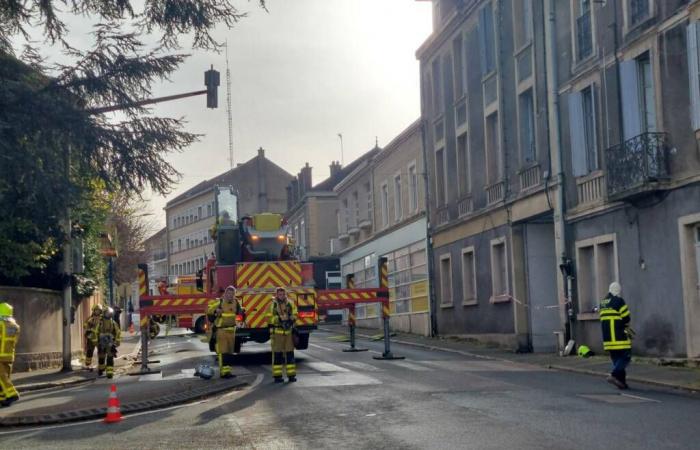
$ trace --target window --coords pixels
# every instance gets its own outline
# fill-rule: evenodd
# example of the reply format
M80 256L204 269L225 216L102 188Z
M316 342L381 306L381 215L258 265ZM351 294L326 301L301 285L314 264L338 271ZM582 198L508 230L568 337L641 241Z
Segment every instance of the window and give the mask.
M630 25L633 26L641 23L645 20L650 17L650 9L649 0L629 0L628 6L629 22Z
M360 218L360 210L359 199L359 195L357 191L354 191L352 195L353 199L354 217L354 223L355 225L359 224Z
M500 153L499 130L498 131L499 124L498 113L496 112L486 117L486 149L487 171L488 180L490 184L500 181L501 176L500 169Z
M443 103L442 96L440 62L438 57L432 63L432 78L433 84L432 88L433 90L432 94L433 100L433 111L435 115L439 114L443 112Z
M576 243L577 283L579 313L592 312L606 294L610 283L618 280L617 255L614 235L606 235Z
M364 185L366 200L366 208L367 206L366 212L367 210L366 218L371 221L372 215L372 193L371 186L369 182L368 182Z
M182 249L182 243L181 239L178 239L178 251L181 251Z
M593 50L592 16L590 1L592 0L578 0L578 15L576 18L576 40L577 60L582 61L591 55Z
M300 234L300 239L299 241L302 253L302 258L305 258L307 254L306 243L306 237L305 220L301 218L300 225L300 230L299 228Z
M196 218L198 219L202 219L203 215L202 217L202 206L200 206L199 205L197 214Z
M519 133L521 153L521 163L527 164L535 161L536 157L535 151L535 136L534 113L534 109L532 89L528 89L519 96Z
M418 207L418 180L415 163L410 165L408 169L409 187L409 207L411 212L417 211Z
M435 151L435 170L436 192L436 201L438 207L446 204L446 184L445 175L446 171L444 157L444 149L442 148Z
M464 52L463 51L462 36L459 36L453 40L453 51L454 73L454 96L455 100L461 98L465 92L465 69L463 61Z
M491 244L491 261L492 283L492 291L491 302L497 302L509 299L508 290L507 261L505 238L500 238L492 241Z
M381 187L381 197L380 199L381 205L382 223L385 228L389 222L388 203L388 187L387 183L383 183Z
M395 220L398 221L402 218L402 197L401 176L397 174L394 178L394 204Z
M482 73L484 76L495 70L495 38L494 29L493 10L490 1L487 6L481 9L479 13L479 32L480 54Z
M594 84L578 92L569 93L569 121L573 172L574 176L583 176L599 168L596 131L596 114L594 88Z
M345 198L342 201L342 209L343 223L344 227L342 228L345 232L346 231L350 228L349 225L349 217L350 217L348 204L348 200L349 199Z
M476 284L476 270L474 252L474 246L462 249L462 280L463 294L462 305L477 305Z
M452 288L451 258L449 254L440 256L440 305L443 307L449 307L453 305Z
M522 47L526 44L532 41L533 29L532 0L513 1L514 27L514 33L516 50Z
M622 89L623 117L624 139L628 140L643 133L656 131L656 116L653 73L649 51L632 60L624 61L620 64L620 69Z
M470 179L470 160L468 150L467 134L465 133L457 137L458 180L460 196L463 196L469 194L471 190Z

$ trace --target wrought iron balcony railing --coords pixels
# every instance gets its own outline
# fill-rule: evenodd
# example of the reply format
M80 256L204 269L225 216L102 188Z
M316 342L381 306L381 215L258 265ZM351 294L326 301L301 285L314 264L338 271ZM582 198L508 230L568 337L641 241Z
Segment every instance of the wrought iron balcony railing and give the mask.
M606 180L608 197L612 200L635 195L658 188L658 183L669 178L668 163L668 154L667 133L659 133L649 132L637 136L606 150Z

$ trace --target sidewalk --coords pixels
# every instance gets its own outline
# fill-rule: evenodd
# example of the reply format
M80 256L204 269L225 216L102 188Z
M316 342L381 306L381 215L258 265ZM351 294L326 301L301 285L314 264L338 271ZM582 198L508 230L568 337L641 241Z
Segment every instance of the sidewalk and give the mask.
M12 373L12 379L15 386L21 395L28 392L60 387L66 387L95 381L96 377L97 357L97 350L93 358L93 362L94 372L83 370L81 361L75 360L72 361L73 371L67 372L62 372L60 368L54 368L23 372ZM115 372L118 373L128 367L132 364L140 347L140 336L136 335L132 336L128 335L122 338L122 343L118 350L118 355L115 361Z
M392 332L396 336L391 338L391 342L434 350L444 351L462 354L468 356L494 360L503 360L538 365L557 370L586 374L595 376L608 377L610 370L610 359L605 355L583 358L576 356L561 357L555 354L527 353L518 353L457 338L427 337L397 332ZM675 367L658 365L653 358L633 357L632 363L628 369L628 381L653 385L696 393L700 393L700 369L694 368ZM357 337L369 338L380 334L382 330L357 328ZM322 325L321 328L339 334L348 334L348 326L332 325Z

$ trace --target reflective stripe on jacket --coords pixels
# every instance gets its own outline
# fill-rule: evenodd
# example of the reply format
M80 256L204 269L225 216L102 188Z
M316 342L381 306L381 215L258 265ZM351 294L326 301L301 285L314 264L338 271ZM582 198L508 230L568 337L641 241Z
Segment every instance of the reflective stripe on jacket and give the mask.
M600 302L600 317L603 339L603 346L605 350L623 350L631 348L631 341L625 330L630 321L630 312L628 307L622 298L607 294L609 295Z
M118 326L116 322L112 319L103 317L100 321L98 325L97 332L98 337L105 335L111 335L116 346L120 346L121 335L121 331Z
M281 334L286 335L291 334L293 325L297 317L297 309L295 303L288 299L281 306L277 299L273 299L270 306L270 309L268 313L268 324L274 334ZM286 328L284 326L284 320L283 316L286 316L287 321L291 321L292 327Z
M9 317L0 319L0 362L13 362L15 357L15 350L18 338L19 338L20 327L13 318Z

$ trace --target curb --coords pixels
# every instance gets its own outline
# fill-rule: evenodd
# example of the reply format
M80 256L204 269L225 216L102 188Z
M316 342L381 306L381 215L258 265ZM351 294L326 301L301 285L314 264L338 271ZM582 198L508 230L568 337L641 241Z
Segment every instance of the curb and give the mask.
M121 405L120 410L125 415L133 413L163 408L203 399L222 392L232 390L239 390L250 384L244 381L238 381L229 383L224 383L212 388L206 386L194 389L186 392L169 395L150 400L139 401ZM71 411L57 414L10 417L0 419L0 427L19 427L24 426L47 425L95 419L104 417L107 411L107 407Z
M510 359L488 356L465 351L408 341L393 339L391 341L398 344L407 345L435 351L440 351L458 354L465 356L477 358L485 360L506 362L527 363L520 361L514 361ZM682 391L694 394L700 393L700 389L669 383L652 380L628 375L627 380L635 382L660 387ZM607 377L609 373L600 372L592 370L568 367L552 364L532 363L527 364L538 365L545 368L560 371L599 377ZM371 339L372 335L360 334L359 333L355 336ZM326 329L323 331L332 331Z
M60 388L69 387L95 381L97 378L87 378L83 379L77 379L69 381L61 382L53 382L37 383L22 385L17 385L16 388L20 394L25 393L56 388Z

